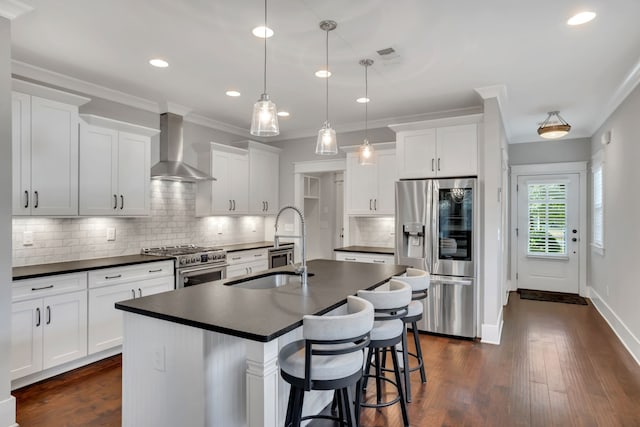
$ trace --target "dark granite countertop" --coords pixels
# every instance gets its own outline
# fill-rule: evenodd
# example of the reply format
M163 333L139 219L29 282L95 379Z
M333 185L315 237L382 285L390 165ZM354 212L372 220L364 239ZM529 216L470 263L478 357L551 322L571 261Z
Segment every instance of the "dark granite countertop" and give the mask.
M256 249L271 248L275 245L273 241L263 241L259 242L245 243L230 245L226 245L220 246L228 252L232 252L239 251ZM293 242L281 242L280 246L293 245Z
M345 303L347 296L356 294L359 289L372 289L387 281L390 277L403 273L407 267L396 265L358 263L328 260L309 260L307 269L315 275L308 278L307 290L294 283L271 289L246 289L223 285L227 282L235 282L237 278L224 280L116 303L118 309L164 320L262 342L268 342L302 325L302 319L305 314L322 315ZM276 270L291 271L293 267L281 267ZM261 273L252 276L258 277L266 274Z
M106 268L136 264L161 261L174 259L170 257L154 256L137 254L135 255L130 255L100 258L73 261L33 265L29 266L13 267L12 272L13 276L13 280L19 280L52 275L79 272L102 268Z
M356 252L377 254L390 255L394 255L394 248L383 247L367 246L359 246L353 245L355 246L350 246L339 248L334 249L334 251L339 252Z

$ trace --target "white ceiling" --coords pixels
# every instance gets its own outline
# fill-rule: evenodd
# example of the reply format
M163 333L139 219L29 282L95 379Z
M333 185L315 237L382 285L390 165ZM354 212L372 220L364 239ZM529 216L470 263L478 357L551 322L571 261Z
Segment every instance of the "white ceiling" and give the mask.
M640 0L541 0L534 2L506 0L367 0L270 0L268 25L276 31L268 41L268 93L279 108L292 112L290 118L280 120L281 139L313 134L324 122L324 81L313 75L325 62L325 33L317 26L322 19L334 19L339 27L330 34L330 120L338 132L363 128L364 106L354 101L364 94L364 71L357 61L367 57L376 61L369 71L369 115L372 126L416 120L448 110L470 111L482 104L476 88L503 84L507 95L504 111L510 142L537 141L536 128L550 110L558 109L573 128L569 137L588 137L601 124L637 74L640 55ZM249 129L252 106L262 91L263 41L252 36L251 29L263 22L263 0L117 0L99 1L77 0L23 0L35 9L12 22L13 60L162 104L168 102L184 105L193 113L242 129ZM574 13L586 9L598 12L597 19L582 27L569 27L564 22ZM392 46L400 55L396 61L382 61L375 51ZM146 62L153 57L163 57L171 63L168 69L155 69ZM232 87L243 93L240 98L228 98L224 92Z

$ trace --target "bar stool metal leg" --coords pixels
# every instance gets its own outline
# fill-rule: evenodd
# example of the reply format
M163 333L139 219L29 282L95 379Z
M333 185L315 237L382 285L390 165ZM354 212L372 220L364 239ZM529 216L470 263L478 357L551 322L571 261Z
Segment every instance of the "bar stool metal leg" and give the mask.
M414 342L419 363L419 367L421 378L423 384L427 382L427 380L424 366L424 362L422 353L420 340L419 333L417 327L417 321L411 322L412 328L412 333L414 338Z

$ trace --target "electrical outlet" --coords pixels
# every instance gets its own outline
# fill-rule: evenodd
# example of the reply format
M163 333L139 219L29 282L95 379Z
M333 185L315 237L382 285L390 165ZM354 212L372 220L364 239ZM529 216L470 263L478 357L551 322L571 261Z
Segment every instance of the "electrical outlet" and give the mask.
M24 231L23 234L23 244L24 246L28 246L33 245L34 242L33 237L33 232L31 231Z
M108 227L106 230L106 235L107 241L115 241L116 239L116 229L113 227Z
M154 369L160 372L164 372L166 368L166 363L165 346L158 346L153 349L152 356L152 364Z

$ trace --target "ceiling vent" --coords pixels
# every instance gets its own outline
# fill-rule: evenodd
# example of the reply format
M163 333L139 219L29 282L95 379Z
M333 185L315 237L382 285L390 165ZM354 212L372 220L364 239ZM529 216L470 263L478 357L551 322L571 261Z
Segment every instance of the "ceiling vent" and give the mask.
M400 63L400 56L396 50L391 47L390 47L379 50L376 51L382 61L380 62L386 65Z

